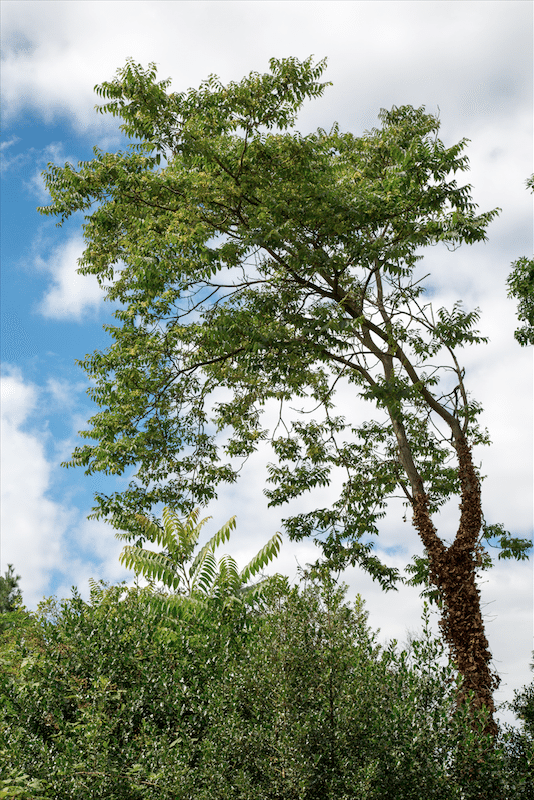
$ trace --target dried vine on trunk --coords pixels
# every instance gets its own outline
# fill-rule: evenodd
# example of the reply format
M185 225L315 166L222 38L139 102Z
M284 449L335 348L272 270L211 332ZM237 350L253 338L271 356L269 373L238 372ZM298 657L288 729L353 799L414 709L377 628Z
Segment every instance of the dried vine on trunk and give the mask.
M489 713L485 732L497 734L497 726L493 718L495 707L492 694L501 680L490 668L491 657L480 606L480 593L476 583L476 571L478 566L477 549L482 520L480 496L480 483L473 466L470 449L464 439L456 445L459 462L459 473L461 485L460 524L453 544L448 549L438 537L428 509L428 501L425 493L413 497L413 522L428 553L430 578L441 594L443 604L440 625L445 640L449 646L452 659L463 677L462 688L457 698L459 703L465 702L468 693L473 692L472 702L475 710L485 706Z

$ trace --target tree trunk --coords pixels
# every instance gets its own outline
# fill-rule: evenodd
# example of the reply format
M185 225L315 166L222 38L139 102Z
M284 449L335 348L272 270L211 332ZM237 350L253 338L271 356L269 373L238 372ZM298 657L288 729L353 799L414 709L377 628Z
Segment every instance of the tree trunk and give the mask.
M442 617L440 624L444 639L449 646L452 659L463 678L463 687L458 697L459 704L465 702L467 693L473 691L473 705L476 710L485 706L489 713L485 730L495 735L498 729L493 717L495 709L493 694L501 679L490 668L491 655L485 633L480 604L480 593L476 584L476 570L479 563L478 557L479 538L482 521L480 494L480 483L473 466L470 449L462 436L455 444L458 455L461 489L460 524L453 544L447 548L437 535L428 510L428 501L425 494L413 494L413 523L419 534L428 553L430 580L440 591L442 598Z

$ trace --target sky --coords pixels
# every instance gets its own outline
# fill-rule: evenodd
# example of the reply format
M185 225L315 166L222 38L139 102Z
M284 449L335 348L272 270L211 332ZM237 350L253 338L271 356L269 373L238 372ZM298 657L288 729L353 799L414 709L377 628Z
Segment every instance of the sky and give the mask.
M103 325L114 319L94 278L77 275L77 260L83 252L82 219L77 215L61 228L35 210L48 200L41 173L47 165L91 159L93 145L113 152L123 145L116 118L95 113L95 85L112 78L129 57L145 66L156 61L160 80L171 76L173 91L187 90L214 73L224 82L235 81L252 71L266 72L270 57L328 58L325 79L333 83L320 99L305 103L296 127L303 133L335 123L357 135L378 124L379 109L407 103L440 115L442 139L448 146L468 137L469 181L480 210L503 209L488 231L489 241L451 252L434 248L424 256L435 305L451 305L460 298L467 308L481 308L480 329L491 341L462 352L468 387L484 408L483 419L493 443L474 454L482 465L484 514L488 523L501 522L517 536L531 537L533 517L533 348L521 348L514 339L516 304L506 295L506 278L515 259L532 254L532 198L524 184L532 171L533 5L523 0L454 0L238 1L119 0L58 1L4 0L1 5L2 51L2 326L1 330L2 448L0 572L14 563L26 605L33 609L44 596L68 597L73 584L87 597L89 579L133 580L118 562L122 546L108 524L88 519L95 490L113 491L122 485L120 477L90 476L60 466L80 440L77 433L96 410L86 394L87 378L74 361L109 344ZM482 577L481 589L486 632L502 683L495 700L501 704L532 679L533 571L531 562L500 561ZM283 511L267 508L264 496L266 453L259 453L248 464L240 483L222 490L205 513L214 517L204 529L207 538L235 513L238 526L226 548L243 566L279 528ZM422 604L418 591L407 586L388 594L356 567L345 572L349 601L358 592L366 601L371 628L380 629L380 639L404 641L420 628ZM375 550L401 570L421 548L411 523L395 513L386 518ZM272 569L296 579L298 567L315 560L319 552L311 542L285 543ZM447 506L437 524L453 536L458 508ZM502 710L500 718L512 722L514 715Z

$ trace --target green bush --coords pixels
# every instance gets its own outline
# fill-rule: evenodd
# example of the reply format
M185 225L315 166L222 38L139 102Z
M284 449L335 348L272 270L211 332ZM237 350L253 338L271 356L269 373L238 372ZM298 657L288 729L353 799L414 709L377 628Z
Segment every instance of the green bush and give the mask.
M514 701L506 705L513 710L516 717L520 722L521 726L519 729L508 726L504 734L504 738L512 767L514 773L524 781L522 791L518 796L523 800L534 800L534 680L521 690L515 692ZM534 669L533 662L530 669Z
M282 593L247 644L247 657L238 661L231 674L225 674L217 695L209 735L201 742L200 785L208 787L196 796L204 798L301 798L306 800L391 798L421 800L512 796L512 783L503 750L494 746L492 740L472 731L467 713L456 713L454 697L455 676L450 666L442 666L443 645L429 635L427 618L424 638L413 643L409 654L392 646L382 650L368 626L360 597L352 607L344 603L344 591L327 579L320 584L313 583L302 590L295 589ZM217 782L210 782L210 775L217 774Z
M427 610L423 636L403 652L393 644L383 649L368 626L362 599L347 604L344 591L326 573L291 589L283 578L269 586L261 607L229 606L216 597L210 600L208 615L194 604L175 622L158 614L147 590L93 585L89 603L76 594L62 603L50 600L3 635L0 711L0 798L72 800L316 800L475 800L524 800L528 765L509 736L496 743L473 730L468 715L454 709L455 673L444 661L442 645L429 634Z

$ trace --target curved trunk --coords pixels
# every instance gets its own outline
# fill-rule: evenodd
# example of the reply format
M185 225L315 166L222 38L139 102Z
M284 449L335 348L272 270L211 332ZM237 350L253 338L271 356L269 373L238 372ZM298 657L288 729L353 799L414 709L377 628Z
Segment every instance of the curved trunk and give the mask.
M476 571L478 564L478 548L482 517L480 494L480 483L472 462L470 448L462 436L455 443L459 461L459 474L461 486L460 522L454 542L448 549L437 535L428 510L428 501L426 495L413 493L413 523L419 534L428 553L431 582L439 589L442 597L442 617L440 624L444 639L449 646L452 660L463 677L463 687L457 702L465 702L467 692L473 691L474 708L485 707L490 711L485 731L496 735L497 726L493 718L494 710L493 692L501 680L490 668L491 657L480 606L480 593L476 584Z

